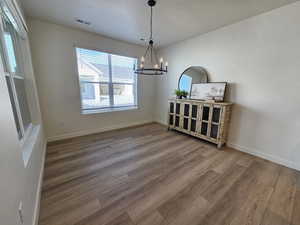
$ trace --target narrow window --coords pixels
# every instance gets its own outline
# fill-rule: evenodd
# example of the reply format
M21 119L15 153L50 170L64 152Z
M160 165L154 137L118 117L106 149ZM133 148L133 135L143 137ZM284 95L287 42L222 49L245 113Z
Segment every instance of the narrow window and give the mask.
M16 24L11 19L13 18L8 11L1 8L1 21L0 44L1 56L2 64L4 68L6 81L11 102L16 126L18 133L19 139L23 138L31 126L32 121L26 92L25 83L23 55L22 49L22 44L25 40L21 37L13 24Z

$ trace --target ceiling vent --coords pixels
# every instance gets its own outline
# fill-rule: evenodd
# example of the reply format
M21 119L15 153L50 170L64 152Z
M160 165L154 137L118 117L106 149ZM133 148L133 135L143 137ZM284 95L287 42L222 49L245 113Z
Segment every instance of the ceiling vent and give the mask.
M91 25L91 22L89 22L78 18L76 19L75 19L77 23L78 23L85 25L89 25L87 26Z

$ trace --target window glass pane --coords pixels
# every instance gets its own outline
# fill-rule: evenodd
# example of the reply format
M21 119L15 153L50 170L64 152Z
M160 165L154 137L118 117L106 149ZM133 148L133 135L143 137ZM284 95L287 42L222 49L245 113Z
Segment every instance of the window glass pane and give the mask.
M135 74L133 69L133 65L136 63L136 59L128 57L115 55L111 55L112 73L112 82L117 83L134 83L135 81Z
M0 40L0 48L1 54L0 52L1 56L1 59L4 67L4 71L7 72L8 72L8 68L6 58L4 52L4 50L2 42Z
M82 109L95 109L100 108L107 107L110 105L108 84L91 83L87 82L81 82L81 91L82 105Z
M134 87L133 85L115 84L113 86L114 101L114 105L119 106L134 105Z
M104 82L109 82L109 73L108 54L106 53L100 52L98 51L79 48L76 48L77 58L78 69L80 81Z
M13 96L11 83L9 77L6 76L6 80L8 88L9 95L12 106L13 114L17 130L19 138L20 139L22 138L22 134L19 121L17 114L17 112L15 102Z
M6 47L6 51L8 59L7 59L9 66L10 72L16 73L21 72L20 67L20 59L19 62L17 58L18 56L16 50L17 49L21 50L19 49L21 48L17 48L18 40L18 35L10 21L4 16L3 22L4 30L4 42Z
M22 79L14 78L14 81L16 89L18 101L20 108L24 130L26 131L29 126L31 123L31 117L29 109L29 107L26 95L25 87L25 83L24 79Z

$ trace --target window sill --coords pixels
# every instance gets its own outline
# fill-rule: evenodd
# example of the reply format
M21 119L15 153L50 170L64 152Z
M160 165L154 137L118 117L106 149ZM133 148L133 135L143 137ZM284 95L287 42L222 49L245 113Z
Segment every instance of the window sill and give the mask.
M107 108L91 110L83 110L82 109L81 114L85 115L92 114L105 113L112 112L125 111L134 110L138 109L138 106L129 106L127 107L111 108Z
M27 166L29 161L36 143L40 132L41 126L39 125L32 125L32 129L31 127L28 135L22 144L22 155L24 163L25 169Z

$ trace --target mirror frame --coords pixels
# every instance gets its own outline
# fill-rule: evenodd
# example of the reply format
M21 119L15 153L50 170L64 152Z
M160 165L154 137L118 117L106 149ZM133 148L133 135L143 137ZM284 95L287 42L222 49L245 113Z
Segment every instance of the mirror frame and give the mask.
M203 67L199 66L191 66L189 67L182 72L178 80L178 90L180 90L180 81L182 77L185 73L187 71L192 68L196 67L201 68L202 71L205 72L207 80L206 78L206 82L202 82L204 83L208 83L209 82L207 70ZM190 95L191 93L191 88L189 94Z

